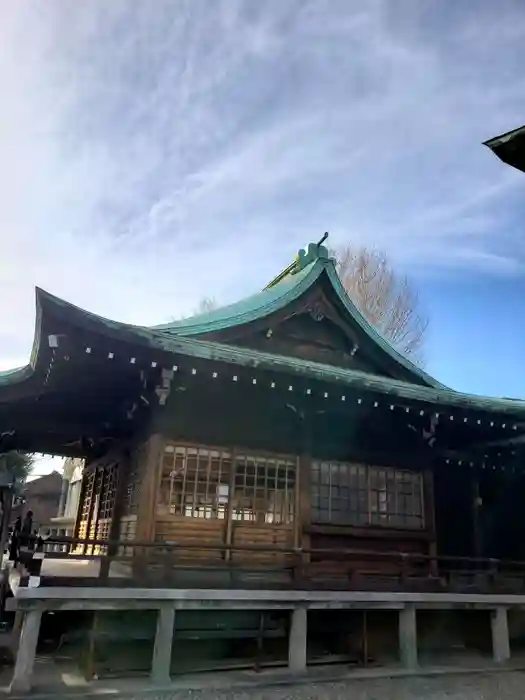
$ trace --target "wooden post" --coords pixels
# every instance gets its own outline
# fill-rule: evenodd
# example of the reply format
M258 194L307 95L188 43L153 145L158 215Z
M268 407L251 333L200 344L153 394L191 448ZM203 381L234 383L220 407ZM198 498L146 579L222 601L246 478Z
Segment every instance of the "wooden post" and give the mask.
M296 458L295 475L294 504L293 514L294 512L293 535L293 546L296 550L300 548L302 543L302 530L301 507L301 495L300 491L301 487L301 471L300 467L301 463L300 457Z
M255 663L255 670L258 674L261 669L262 660L263 656L264 640L265 614L264 611L261 611L259 617L259 623L257 639L257 645Z
M304 532L311 523L311 480L312 458L312 417L309 411L305 409L301 423L301 454L299 460L299 520L298 524L300 535L299 546L303 548L310 548L310 535ZM310 554L303 555L303 563L310 561Z
M73 532L73 538L78 537L79 533L83 509L83 505L86 497L87 487L87 474L85 468L82 475L82 479L80 492L78 505ZM69 555L73 551L77 549L77 544L69 544L67 548L67 552Z
M107 464L97 469L94 488L97 486L98 477L100 471L100 479L98 488L96 488L96 498L95 496L96 508L95 521L93 531L94 536L93 539L99 539L98 535L100 516L100 495L104 492L107 480ZM92 545L91 554L93 555L100 551L100 545Z
M227 546L231 546L233 543L233 516L234 496L235 490L236 464L237 452L235 448L231 452L231 461L229 477L228 496L228 501L227 505L224 542ZM225 561L232 561L232 554L231 549L227 549L224 554Z
M368 649L368 624L367 611L363 609L362 626L362 644L363 662L365 669L368 665L368 658L369 654Z
M93 475L92 486L90 490L90 496L88 517L86 527L85 539L89 541L90 537L91 525L93 516L93 512L95 501L95 496L97 477L97 471L95 467ZM87 548L88 544L84 543L83 548L83 554L87 554Z
M434 480L434 475L432 469L426 469L423 473L423 485L424 507L425 527L431 534L432 538L429 544L429 548L428 553L431 558L430 560L429 573L436 578L438 574L437 547L437 539L435 515Z
M92 614L91 625L89 630L88 643L84 675L86 680L93 680L96 674L96 651L97 637L99 618L99 611L94 610Z
M471 484L472 512L474 553L476 558L481 558L483 549L480 516L480 511L481 503L479 485L479 480L473 475Z
M142 467L137 517L136 539L153 542L155 538L156 518L156 508L160 481L161 477L164 440L161 434L152 434L148 440L145 461ZM148 559L148 552L134 550L133 556L136 568L139 572Z

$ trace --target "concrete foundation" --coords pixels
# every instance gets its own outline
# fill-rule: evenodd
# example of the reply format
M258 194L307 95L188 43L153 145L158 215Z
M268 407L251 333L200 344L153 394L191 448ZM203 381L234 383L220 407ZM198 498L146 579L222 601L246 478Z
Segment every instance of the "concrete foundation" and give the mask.
M437 610L476 609L490 611L494 659L500 664L510 659L510 651L507 609L525 610L525 595L437 594L405 593L243 590L181 589L73 588L19 588L14 598L8 600L8 609L17 610L23 618L11 690L18 693L27 693L30 689L42 612L48 610L108 610L125 612L129 610L158 610L158 616L150 680L156 686L169 684L174 627L176 610L196 610L204 613L213 610L289 610L291 615L288 654L289 670L294 674L302 674L306 671L308 610L391 610L399 614L399 644L401 661L405 671L413 672L418 666L418 656L416 610Z
M407 605L405 609L401 610L399 614L399 643L400 659L403 666L410 670L416 669L418 664L417 628L416 609L414 605Z
M306 607L301 607L292 611L289 639L289 652L288 656L289 662L289 670L293 673L303 673L306 671L307 657L307 611Z
M175 615L175 609L173 604L164 604L160 609L159 608L152 661L151 680L154 685L165 685L169 684L171 677L170 671L171 667L172 646L174 633Z
M491 611L491 622L492 638L493 654L494 660L498 663L506 663L510 658L510 646L507 609L504 607L499 607Z
M37 646L41 623L42 610L36 609L25 613L22 623L20 636L14 671L10 687L10 692L15 693L26 693L30 691Z

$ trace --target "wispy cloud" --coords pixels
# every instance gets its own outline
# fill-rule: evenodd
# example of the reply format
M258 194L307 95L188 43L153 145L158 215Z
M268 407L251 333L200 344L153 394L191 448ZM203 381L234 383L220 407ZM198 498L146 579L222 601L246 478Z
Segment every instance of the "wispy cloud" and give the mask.
M262 286L297 249L328 228L337 242L352 238L389 249L400 266L417 264L418 270L476 271L483 274L519 274L525 261L524 244L518 241L518 216L523 220L523 178L501 165L480 142L525 121L524 45L525 11L521 2L450 3L325 0L237 0L126 0L68 3L63 0L5 1L0 8L0 84L4 101L0 121L0 355L4 361L27 357L33 325L33 288L35 283L94 311L125 320L151 324L188 311L204 293L226 300Z

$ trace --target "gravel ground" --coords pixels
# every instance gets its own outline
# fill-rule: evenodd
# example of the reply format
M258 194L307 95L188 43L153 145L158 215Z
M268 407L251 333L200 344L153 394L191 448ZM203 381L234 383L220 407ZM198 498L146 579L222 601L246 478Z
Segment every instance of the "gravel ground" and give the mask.
M128 695L126 700L213 700L272 700L513 700L522 700L525 696L525 673L517 672L445 676L427 678L407 678L314 683L281 687L223 691L182 691L136 696L132 698Z

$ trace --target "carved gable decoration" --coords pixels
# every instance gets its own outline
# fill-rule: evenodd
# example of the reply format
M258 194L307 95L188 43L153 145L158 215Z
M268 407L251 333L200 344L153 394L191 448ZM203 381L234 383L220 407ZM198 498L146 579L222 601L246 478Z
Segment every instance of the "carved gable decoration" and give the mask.
M363 358L359 356L357 343L348 336L341 327L328 316L329 311L320 301L307 306L302 312L297 313L262 333L237 340L237 343L276 354L295 357L308 361L313 361L336 366L361 370L377 374L377 370Z

